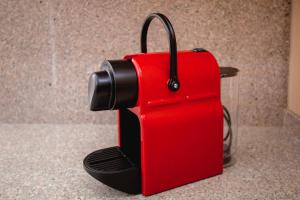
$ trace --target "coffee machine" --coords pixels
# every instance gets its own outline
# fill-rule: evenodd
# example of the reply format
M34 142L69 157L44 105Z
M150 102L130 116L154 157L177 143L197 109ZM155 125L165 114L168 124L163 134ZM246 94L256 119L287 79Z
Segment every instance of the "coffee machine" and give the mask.
M203 179L221 174L223 170L224 158L224 148L229 148L224 146L223 130L224 116L223 107L221 101L221 77L227 77L236 74L238 70L234 68L220 68L214 56L208 51L202 48L196 48L189 50L177 51L175 32L169 20L165 15L158 13L152 13L146 19L143 25L141 35L141 53L126 55L121 59L115 60L105 60L101 66L101 70L90 75L88 91L90 110L94 111L109 110L118 110L118 133L119 143L113 147L98 150L87 155L83 162L85 170L93 177L105 184L121 191L132 194L150 195ZM155 17L162 23L168 35L169 45L169 51L147 53L147 34L150 23Z

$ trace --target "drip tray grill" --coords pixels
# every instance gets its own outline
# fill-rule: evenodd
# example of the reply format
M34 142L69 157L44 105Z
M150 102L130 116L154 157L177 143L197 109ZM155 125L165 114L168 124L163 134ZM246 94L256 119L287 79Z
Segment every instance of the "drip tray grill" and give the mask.
M88 155L83 161L84 169L92 176L103 183L111 187L115 188L124 192L135 194L140 193L140 169L133 164L129 159L122 151L119 147L111 147L104 149L98 150Z

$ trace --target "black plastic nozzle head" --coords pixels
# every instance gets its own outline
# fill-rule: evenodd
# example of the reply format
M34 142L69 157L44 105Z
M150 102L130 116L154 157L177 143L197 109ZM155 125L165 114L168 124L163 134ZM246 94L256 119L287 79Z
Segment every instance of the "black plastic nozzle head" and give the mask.
M112 91L111 93L112 85L112 80L109 75L110 74L106 71L102 71L98 72L94 72L90 77L89 80L88 91L88 95L90 107L90 111L91 109L93 111L111 109L109 107L112 96Z
M104 61L101 67L103 71L95 72L89 77L88 91L88 95L90 107L90 110L94 111L107 110L117 109L122 108L132 107L136 104L138 93L138 82L136 72L134 66L130 60L114 60L110 61Z

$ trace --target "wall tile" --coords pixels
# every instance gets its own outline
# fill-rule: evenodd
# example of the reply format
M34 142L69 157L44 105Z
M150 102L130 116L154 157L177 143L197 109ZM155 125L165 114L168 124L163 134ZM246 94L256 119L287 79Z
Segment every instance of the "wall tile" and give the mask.
M0 33L1 43L0 47L1 65L1 83L2 87L1 92L1 110L4 111L1 117L1 122L18 122L22 123L33 122L46 122L49 118L49 112L51 104L51 92L47 91L51 82L51 66L49 62L49 58L50 52L48 46L48 27L48 1L35 1L27 0L22 2L18 1L1 1L0 12L1 19L0 23L1 29Z
M230 65L240 69L240 123L251 125L277 125L282 123L283 115L283 110L286 106L287 73L288 67L290 11L290 1L282 0L267 0L241 1L235 0L228 2L214 0L210 1L170 1L124 1L120 0L112 1L99 1L95 0L83 1L77 0L27 1L23 2L3 0L0 4L1 42L1 68L0 83L6 86L0 90L1 99L0 104L1 108L0 122L37 123L41 122L52 123L116 123L116 116L114 112L89 112L87 98L87 83L90 73L97 70L104 59L117 59L126 54L139 52L139 45L140 30L144 19L150 12L162 12L170 18L176 32L178 49L191 49L195 47L202 47L211 51L216 57L220 65L226 66ZM166 34L161 24L155 21L149 30L149 51L157 51L168 50L168 44ZM23 81L19 81L15 84L16 77L21 77ZM15 108L6 105L10 103L14 103Z

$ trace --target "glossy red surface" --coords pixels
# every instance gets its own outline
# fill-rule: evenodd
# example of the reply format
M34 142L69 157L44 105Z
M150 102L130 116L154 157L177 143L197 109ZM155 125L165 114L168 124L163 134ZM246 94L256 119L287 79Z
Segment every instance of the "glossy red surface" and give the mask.
M178 53L178 76L181 88L176 92L168 91L167 84L169 77L169 53L153 53L130 55L124 58L131 59L135 66L138 76L139 85L138 100L136 107L129 109L138 116L141 128L141 163L142 193L145 195L150 195L202 179L221 174L223 169L223 114L220 96L220 76L219 67L213 55L208 52L202 52L182 51Z

